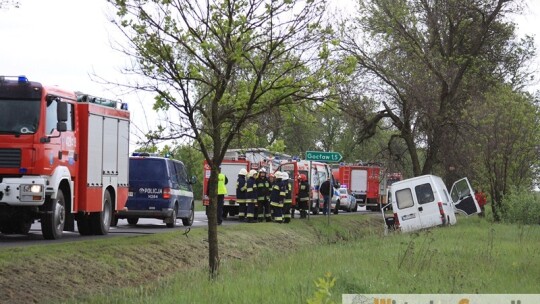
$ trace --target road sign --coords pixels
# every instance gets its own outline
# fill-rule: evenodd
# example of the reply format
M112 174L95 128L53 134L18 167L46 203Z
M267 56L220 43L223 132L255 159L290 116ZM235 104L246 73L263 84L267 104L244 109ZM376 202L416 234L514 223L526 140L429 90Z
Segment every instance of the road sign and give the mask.
M338 152L329 152L311 151L307 151L306 154L306 160L312 161L327 162L337 162L341 161L342 157L342 155Z

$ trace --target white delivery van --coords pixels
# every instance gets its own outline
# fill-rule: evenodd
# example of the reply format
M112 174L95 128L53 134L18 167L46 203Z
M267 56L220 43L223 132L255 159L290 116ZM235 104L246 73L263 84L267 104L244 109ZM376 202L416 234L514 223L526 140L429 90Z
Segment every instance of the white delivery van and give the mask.
M440 177L433 175L423 175L393 183L390 188L390 193L392 208L394 213L392 218L385 216L386 227L397 229L403 232L408 232L441 225L452 225L456 223L456 219L455 212L460 212L467 216L481 212L475 199L473 190L468 182L467 178L460 179L454 183L449 194L443 181Z

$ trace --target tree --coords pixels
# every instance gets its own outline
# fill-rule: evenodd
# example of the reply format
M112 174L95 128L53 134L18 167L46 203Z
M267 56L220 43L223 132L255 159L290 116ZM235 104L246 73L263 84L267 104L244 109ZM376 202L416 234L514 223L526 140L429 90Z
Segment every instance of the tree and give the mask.
M208 211L209 269L212 278L216 276L219 268L219 259L217 235L217 183L218 169L228 147L247 121L280 105L299 103L318 97L321 71L324 67L320 62L319 45L321 41L319 23L324 11L325 0L298 1L294 0L275 1L253 0L216 0L198 1L176 0L108 0L115 6L119 19L116 23L129 42L124 51L133 58L133 65L128 71L143 78L128 85L136 89L152 92L156 94L154 109L175 109L178 113L178 121L161 130L160 139L171 139L188 137L196 141L211 169L209 181L210 207Z
M469 137L474 139L474 144L468 145L470 150L468 154L477 159L472 162L478 164L475 171L480 183L488 185L492 204L491 205L495 221L501 220L501 214L505 211L504 196L509 193L511 188L524 189L532 187L535 176L535 169L539 166L538 153L538 144L540 140L540 110L532 97L528 94L514 91L508 86L500 86L487 93L484 104L471 110L471 128L468 133Z
M468 101L496 84L515 81L519 83L526 79L526 74L517 62L529 61L532 55L530 40L516 41L514 24L504 18L507 14L518 11L518 0L492 0L486 1L464 0L441 1L431 0L367 0L358 2L358 17L343 24L339 46L346 63L354 60L357 65L357 75L369 83L364 94L380 101L382 110L366 120L368 126L373 126L382 119L389 119L397 130L409 153L415 175L431 173L440 162L440 152L447 140L446 136L456 130ZM366 117L369 112L359 112Z

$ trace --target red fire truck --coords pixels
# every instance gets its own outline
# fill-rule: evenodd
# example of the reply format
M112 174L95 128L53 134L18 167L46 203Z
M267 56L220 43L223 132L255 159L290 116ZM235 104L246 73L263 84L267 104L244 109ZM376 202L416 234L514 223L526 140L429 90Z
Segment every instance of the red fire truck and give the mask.
M65 231L74 231L75 220L81 235L103 235L108 233L110 225L114 223L114 212L124 207L128 194L129 116L127 104L48 86L30 81L24 76L14 77L0 76L0 232L7 234L26 234L35 220L40 221L44 239L59 239Z
M335 177L343 187L350 189L352 195L356 198L357 204L370 210L379 210L381 206L381 197L380 193L381 185L381 179L384 171L380 165L370 164L361 164L353 165L348 164L344 165L340 165L338 169L335 169Z
M239 212L239 206L236 200L236 183L239 171L243 168L249 172L251 169L258 170L264 167L268 173L273 172L282 161L291 159L292 157L285 154L272 152L263 148L248 148L246 149L228 149L225 156L221 164L221 171L228 179L228 183L226 184L227 194L224 199L223 218L230 216L236 216ZM209 201L207 193L208 185L208 181L210 177L210 168L205 159L204 164L203 197L203 205L208 207Z

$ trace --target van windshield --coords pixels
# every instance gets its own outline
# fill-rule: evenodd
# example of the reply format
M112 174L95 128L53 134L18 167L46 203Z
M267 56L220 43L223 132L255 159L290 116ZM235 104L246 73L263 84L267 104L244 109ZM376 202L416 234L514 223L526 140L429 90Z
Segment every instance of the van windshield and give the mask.
M129 181L148 181L159 180L168 178L166 167L164 161L159 159L130 159L129 164Z

